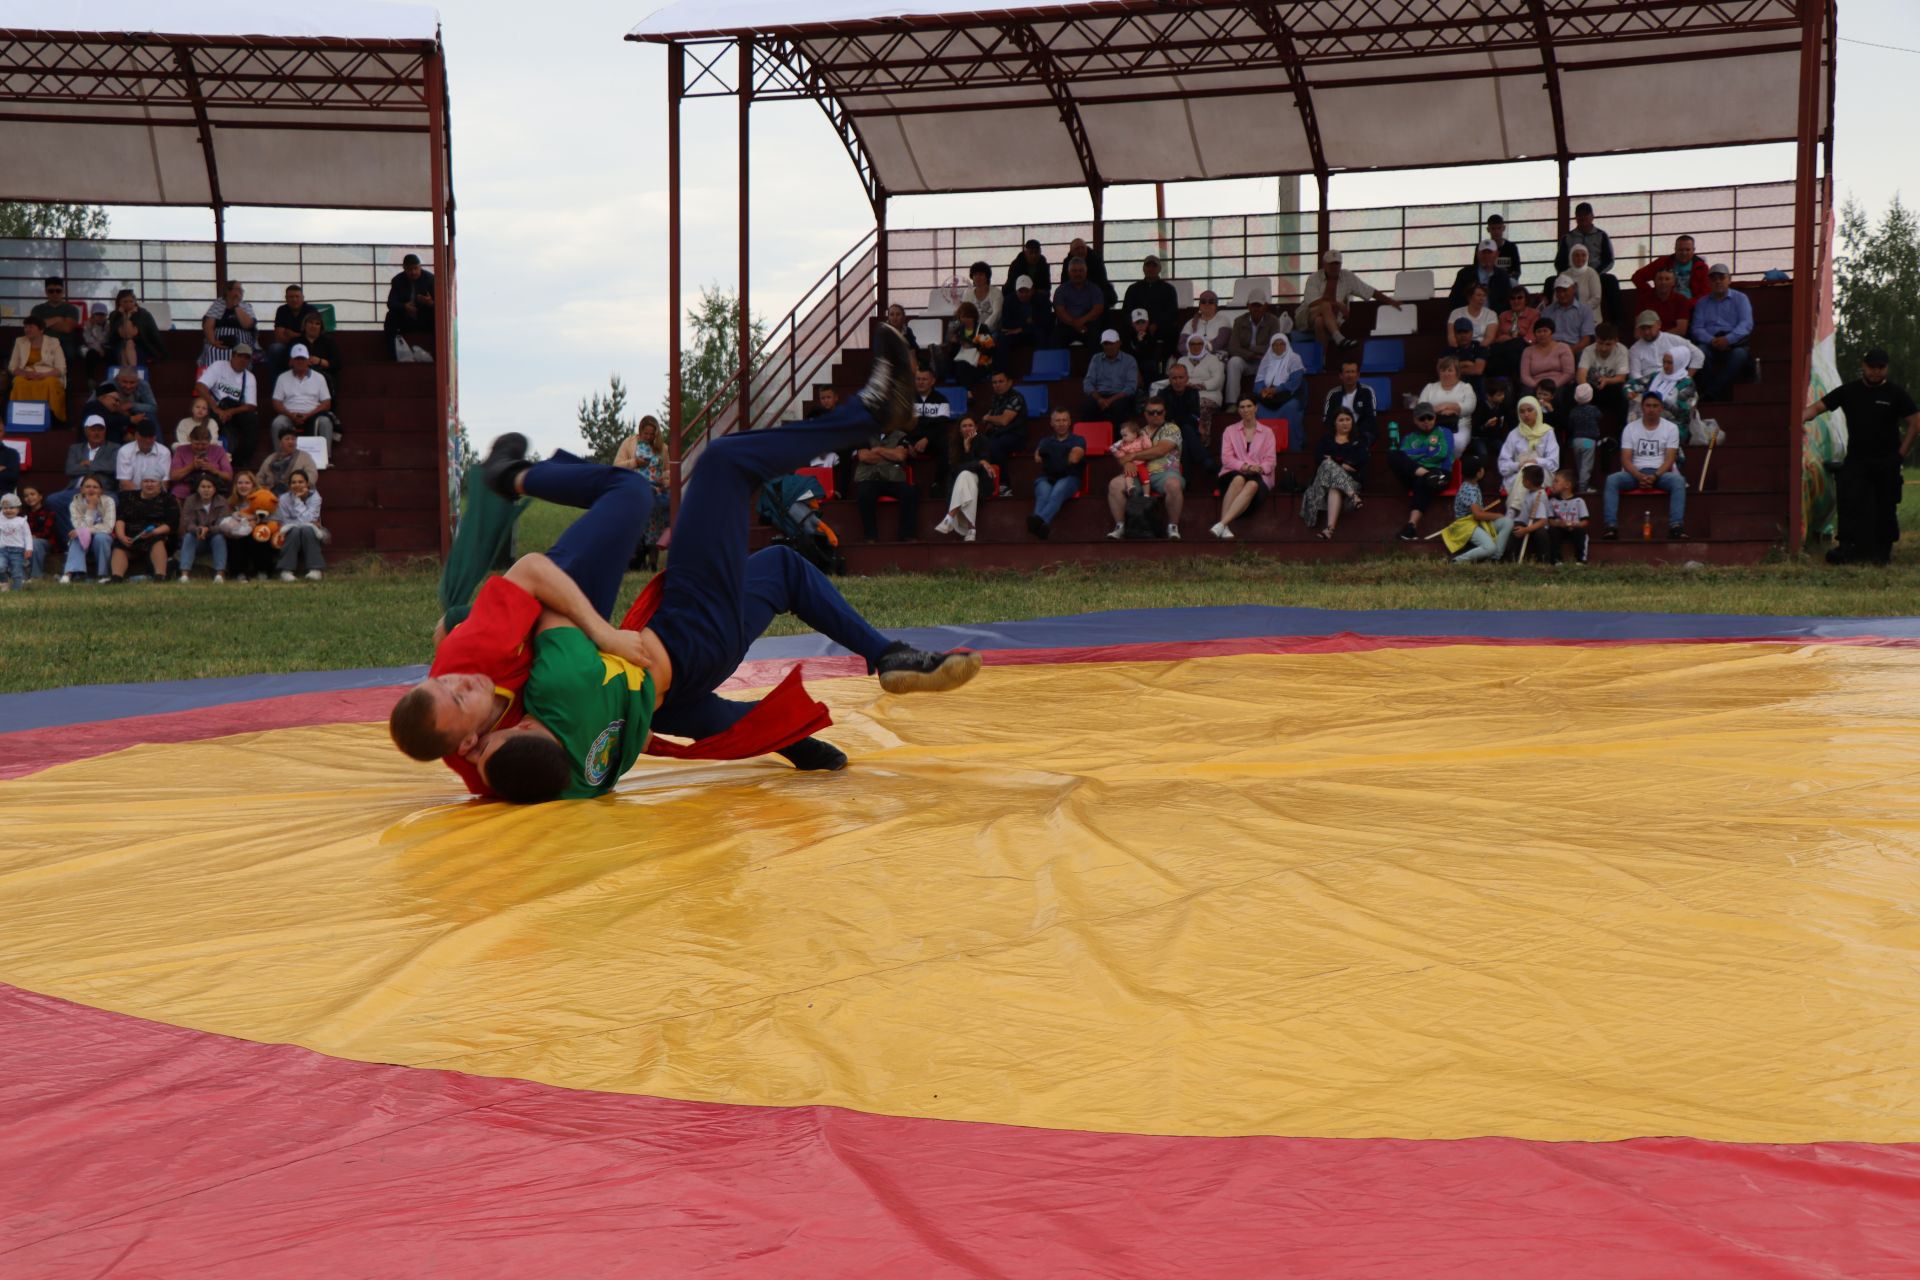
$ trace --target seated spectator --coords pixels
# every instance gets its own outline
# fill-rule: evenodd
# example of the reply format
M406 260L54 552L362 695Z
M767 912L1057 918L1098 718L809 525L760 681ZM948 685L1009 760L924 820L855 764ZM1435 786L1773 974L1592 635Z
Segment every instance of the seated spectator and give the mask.
M1189 432L1194 430L1202 418L1212 412L1203 408L1200 388L1193 383L1191 368L1185 364L1177 361L1168 368L1167 385L1156 394L1162 404L1166 420Z
M1572 348L1566 343L1556 339L1554 325L1543 316L1535 323L1532 343L1520 357L1519 380L1525 390L1532 391L1542 379L1550 378L1557 383L1573 381L1576 373L1576 361Z
M1640 403L1643 396L1650 394L1661 399L1668 417L1684 432L1690 425L1699 394L1687 367L1687 352L1685 347L1676 345L1662 348L1660 352L1661 368L1646 378L1632 381L1627 389L1633 403Z
M982 493L993 494L998 488L1002 469L990 461L988 454L988 437L982 433L974 416L964 415L950 438L949 468L953 476L947 514L935 528L936 533L958 535L965 543L976 540L978 506Z
M287 369L292 346L301 342L306 316L319 314L318 309L305 300L302 286L293 284L286 287L284 303L276 309L272 331L265 352L264 359L268 377L273 378Z
M220 445L212 441L210 426L202 421L190 430L188 443L175 446L170 459L169 483L174 496L183 502L190 498L202 478L213 483L217 492L224 494L231 490L233 469L230 457Z
M290 425L279 429L276 450L268 456L255 475L260 486L270 490L276 495L283 495L291 489L291 477L297 474L305 474L310 491L317 486L318 468L312 457L297 447L298 430Z
M1004 298L999 327L995 335L996 347L1004 352L1048 346L1051 339L1051 326L1044 301L1038 296L1033 278L1023 275L1014 280L1012 297Z
M997 332L1007 295L991 284L991 269L985 261L974 261L969 268L969 288L962 293L960 301L973 304L979 328L989 334Z
M101 417L106 426L107 441L118 445L130 442L134 434L132 421L126 410L126 403L115 384L107 383L100 386L82 408L82 421L95 416Z
M1572 246L1570 252L1571 262L1558 274L1572 280L1574 289L1574 297L1591 311L1597 317L1603 314L1603 286L1600 274L1590 266L1590 250L1583 244Z
M1222 495L1221 518L1210 530L1217 539L1233 540L1232 524L1238 519L1256 512L1273 489L1277 468L1277 442L1273 430L1258 419L1259 407L1251 396L1237 400L1239 419L1223 433L1221 442L1222 453L1218 484ZM1276 335L1276 341L1284 341L1284 335Z
M194 493L182 503L180 512L181 534L178 556L179 582L188 581L199 550L203 546L209 550L215 584L224 582L228 559L228 543L219 526L232 514L230 504L218 491L211 476L201 476Z
M1182 441L1179 459L1184 488L1192 488L1203 496L1211 491L1221 468L1220 455L1213 433L1214 424L1213 413L1201 413L1192 425L1178 424ZM1153 415L1154 403L1150 401L1147 407L1146 428L1149 439L1162 425L1163 419Z
M1651 312L1641 312L1636 319L1638 339L1628 352L1629 373L1628 392L1630 405L1638 406L1637 390L1649 384L1663 369L1664 354L1670 347L1686 360L1689 369L1702 367L1704 356L1688 339L1661 331L1657 315Z
M1492 242L1495 248L1497 265L1506 273L1510 281L1523 278L1524 267L1519 247L1507 238L1504 219L1501 215L1495 214L1488 217L1485 225L1486 239Z
M1540 311L1532 305L1530 297L1523 286L1515 286L1508 296L1506 309L1500 313L1489 346L1489 374L1511 378L1519 377L1521 359L1533 340L1534 330L1540 319Z
M27 575L29 579L44 578L49 557L59 549L63 540L52 510L37 487L30 485L21 485L17 491L21 502L21 516L28 522L31 539L31 545L27 559Z
M1432 500L1448 486L1454 454L1454 434L1440 426L1435 407L1422 401L1413 410L1413 427L1399 434L1388 456L1389 466L1409 494L1409 514L1398 536L1403 541L1418 540L1418 526Z
M1227 349L1231 336L1231 327L1220 315L1217 292L1210 289L1201 291L1196 301L1196 312L1181 329L1175 349L1177 354L1184 354L1188 349L1189 339L1196 334L1203 337L1212 351L1221 352Z
M1625 423L1627 399L1626 386L1629 379L1629 357L1626 348L1619 342L1616 327L1609 322L1596 325L1594 345L1581 354L1577 363L1576 381L1589 388L1593 404L1609 426L1621 425Z
M214 417L210 401L204 396L195 395L190 404L189 415L179 420L176 425L175 444L179 445L188 443L196 426L206 425L210 439L218 426L218 420Z
M1088 280L1102 291L1106 311L1110 314L1118 308L1118 295L1112 283L1101 252L1093 248L1084 237L1075 237L1068 246L1067 257L1069 262L1077 258L1087 263Z
M301 434L322 436L337 445L342 435L333 408L332 395L324 377L310 369L310 354L304 344L295 343L289 352L290 368L276 380L271 404L276 414L272 425L276 436L282 428L289 426L299 428Z
M1682 337L1687 337L1694 302L1676 288L1676 274L1668 268L1655 274L1653 289L1642 292L1637 303L1645 311L1651 312L1658 317L1662 331Z
M1082 257L1068 261L1065 280L1053 293L1053 331L1052 346L1093 345L1105 327L1104 322L1107 307L1104 290L1090 278L1087 263Z
M236 348L244 343L251 349L258 343L255 333L257 322L252 305L244 299L244 288L236 281L225 282L222 297L209 307L202 317L203 347L198 362L199 367L204 368L228 361Z
M1198 391L1202 416L1218 411L1223 401L1225 373L1222 363L1205 338L1197 333L1188 333L1182 353L1175 364L1186 367L1189 379Z
M1498 469L1504 491L1511 494L1516 490L1520 469L1531 464L1538 464L1547 471L1559 470L1560 454L1558 441L1539 401L1530 396L1521 399L1516 407L1515 424L1505 440L1498 458Z
M987 412L983 415L982 425L986 438L986 457L993 465L996 474L1005 478L1008 461L1015 455L1027 451L1029 410L1023 394L1014 388L1011 377L1004 369L994 370L990 383L992 398ZM998 496L1011 497L1011 490L1003 478Z
M317 310L309 312L303 320L300 342L308 348L311 369L325 378L337 406L343 391L342 381L343 367L337 344L332 334L325 330L324 318Z
M839 402L837 389L830 385L820 388L816 393L814 406L803 413L803 420L811 420L825 415L837 407Z
M877 542L879 538L878 504L883 497L892 498L898 506L897 536L900 542L911 542L916 538L918 492L909 479L906 465L914 454L904 432L894 431L875 436L866 447L855 450L855 495L867 543Z
M64 351L58 340L47 334L42 318L30 315L23 320L23 334L14 340L7 368L8 376L7 397L10 402L45 402L55 420L64 423L68 413L68 367Z
M1234 320L1230 327L1226 364L1225 402L1237 403L1248 371L1267 362L1275 338L1281 335L1278 317L1269 310L1264 294L1251 298L1245 312Z
M1525 557L1531 538L1536 535L1545 536L1550 514L1550 500L1546 488L1547 469L1535 462L1522 467L1508 494L1508 508L1513 522L1512 535L1521 539L1521 559Z
M259 533L262 528L270 529L278 507L277 498L269 490L259 487L253 472L242 470L235 474L230 514L220 523L219 530L227 541L230 566L237 581L264 580L270 575L276 556L270 537Z
M1606 477L1603 500L1603 540L1616 540L1620 494L1639 489L1660 489L1668 495L1669 539L1681 540L1687 537L1684 527L1686 485L1676 466L1680 442L1679 426L1665 416L1665 406L1658 395L1648 391L1641 399L1641 418L1625 428L1620 439L1620 470Z
M1461 461L1461 482L1453 498L1453 522L1442 533L1442 542L1455 564L1504 559L1513 528L1512 518L1496 509L1502 500L1496 497L1492 503L1486 503L1481 485L1487 466L1485 458L1477 453L1468 455Z
M943 495L950 490L949 459L949 432L952 425L952 409L949 400L935 392L936 380L931 370L920 367L915 374L915 424L908 434L908 441L914 450L916 463L924 463L929 469L930 494Z
M917 337L914 333L906 310L900 303L892 303L885 309L884 322L902 335L913 357L915 366L927 363L930 358L922 349Z
M1109 510L1116 524L1107 537L1117 541L1125 535L1126 497L1139 489L1138 471L1144 466L1147 490L1164 497L1168 519L1166 537L1173 540L1180 539L1178 523L1183 508L1185 484L1183 477L1181 456L1184 441L1178 426L1160 419L1165 424L1155 427L1150 420L1146 430L1147 447L1121 460L1121 470L1108 485Z
M1511 383L1505 377L1494 377L1486 380L1476 408L1472 416L1469 450L1490 458L1496 456L1513 424L1513 405L1511 401Z
M1562 561L1563 552L1571 552L1575 564L1586 564L1588 556L1587 529L1591 517L1585 501L1575 494L1573 474L1563 469L1554 473L1550 493L1547 524L1549 561L1557 565Z
M1009 304L1018 291L1020 279L1026 278L1033 291L1031 303L1044 311L1050 311L1053 280L1050 263L1044 254L1038 240L1030 238L1008 266L1002 293Z
M67 298L63 277L51 276L44 281L44 301L34 306L28 316L41 326L46 336L59 344L62 349L68 388L87 383L82 335L83 317L78 306Z
M1322 540L1332 540L1344 505L1358 508L1362 505L1361 490L1369 448L1359 431L1356 418L1350 408L1338 407L1316 445L1315 474L1302 497L1301 516L1310 529L1325 515L1325 525L1315 535Z
M23 590L27 575L27 564L33 548L29 522L23 517L21 498L12 491L0 495L0 593Z
M1028 518L1027 526L1030 533L1042 539L1049 538L1051 525L1066 502L1077 494L1085 485L1086 440L1073 430L1073 413L1063 408L1054 408L1049 416L1050 433L1039 442L1034 455L1040 469L1035 482L1033 511Z
M232 351L229 357L200 371L192 394L207 399L236 465L242 467L250 466L257 449L259 390L257 379L252 369L252 346L241 342Z
M1550 425L1557 431L1560 425L1557 396L1558 392L1558 382L1551 378L1543 378L1535 386L1533 393L1540 405L1542 414Z
M179 529L179 503L163 486L162 479L148 474L141 480L138 490L120 495L112 539L113 543L110 565L113 582L125 582L131 566L150 570L152 578L166 579L169 545Z
M1486 374L1490 356L1488 348L1476 340L1470 318L1462 317L1453 322L1448 344L1450 357L1454 360L1458 374L1465 383L1477 393Z
M95 580L103 582L108 578L118 510L114 496L107 492L100 475L89 473L82 477L69 503L67 518L68 529L66 559L60 583L69 584L75 574L84 575L90 562Z
M1569 446L1574 458L1580 492L1597 492L1591 483L1595 457L1607 435L1607 425L1600 410L1595 405L1592 384L1582 382L1573 389L1574 404L1567 416Z
M1597 324L1594 313L1574 296L1573 282L1570 277L1563 275L1555 278L1553 299L1540 308L1540 319L1553 325L1555 338L1569 347L1572 355L1576 357L1592 343Z
M1470 426L1478 401L1472 386L1460 378L1456 360L1451 356L1442 356L1436 363L1436 380L1426 385L1418 397L1433 408L1442 427L1457 434L1463 422Z
M1688 234L1677 237L1673 253L1656 258L1635 272L1631 279L1637 290L1643 297L1652 292L1658 272L1671 269L1675 274L1677 291L1691 300L1705 294L1709 287L1707 263L1695 255L1695 239Z
M1374 444L1377 408L1373 388L1360 382L1359 361L1352 358L1344 358L1340 361L1337 384L1329 390L1322 407L1321 418L1323 432L1331 432L1338 411L1344 410L1353 415L1357 436L1369 451Z
M107 318L108 357L112 363L123 365L151 366L164 359L165 347L153 315L139 303L136 293L131 287L118 290L113 308Z
M1309 277L1302 295L1302 302L1295 316L1295 330L1312 333L1329 350L1354 344L1355 340L1344 335L1341 327L1348 317L1352 301L1374 299L1385 305L1394 305L1389 293L1377 289L1356 275L1342 271L1342 255L1336 250L1326 254L1321 269Z
M326 566L322 546L331 539L321 522L322 508L321 498L307 472L292 471L288 490L280 496L274 517L280 527L274 538L274 545L279 548L278 566L281 582L293 582L302 562L306 564L305 578L319 581Z
M138 371L130 366L121 366L111 384L120 395L122 410L128 418L131 425L136 426L144 420L155 423L157 435L160 416L157 400L149 383L139 377Z
M1143 379L1149 382L1162 378L1172 348L1168 340L1153 329L1149 314L1144 308L1136 308L1130 314L1129 328L1122 332L1123 347L1134 359Z
M1121 307L1130 317L1141 311L1146 313L1149 334L1161 344L1162 348L1170 350L1178 331L1180 310L1177 291L1171 283L1161 278L1162 265L1157 255L1149 254L1142 261L1142 278L1128 287Z
M1755 325L1750 301L1744 294L1731 290L1731 270L1726 264L1715 264L1709 271L1710 291L1694 303L1688 338L1704 351L1705 363L1697 380L1701 398L1711 401L1727 400L1734 384L1747 378L1754 366L1748 346Z
M97 415L91 415L85 421L82 437L69 446L65 463L66 487L48 498L63 540L71 532L65 522L64 513L78 493L82 482L88 475L96 476L107 491L117 491L116 459L120 447L107 441L104 419Z
M392 341L396 358L399 362L416 362L432 356L414 341L414 337L432 334L435 328L436 287L434 276L424 269L417 255L410 253L403 257L403 270L392 278L385 310L384 331Z
M1254 378L1254 397L1263 416L1271 418L1297 411L1296 417L1304 418L1305 410L1303 400L1306 376L1302 359L1292 350L1290 336L1276 332L1268 339L1268 344L1258 363Z
M1449 292L1447 304L1450 309L1463 310L1468 307L1474 290L1483 290L1485 298L1506 297L1512 290L1511 278L1497 263L1498 254L1495 242L1491 239L1483 239L1479 245L1475 261L1458 271Z
M136 427L133 441L119 448L115 457L115 471L117 486L121 494L133 494L140 491L146 478L155 479L165 486L171 478L171 451L160 445L156 439L154 422L148 421Z
M1462 320L1466 320L1476 342L1486 343L1498 325L1500 315L1488 304L1491 296L1510 296L1513 291L1510 287L1499 295L1492 294L1485 285L1475 284L1469 290L1464 304L1455 308L1449 315L1449 332L1457 330Z
M1091 358L1083 380L1084 412L1088 421L1103 421L1116 425L1135 416L1135 402L1141 387L1140 371L1133 356L1121 349L1120 335L1112 328L1100 333L1100 351Z

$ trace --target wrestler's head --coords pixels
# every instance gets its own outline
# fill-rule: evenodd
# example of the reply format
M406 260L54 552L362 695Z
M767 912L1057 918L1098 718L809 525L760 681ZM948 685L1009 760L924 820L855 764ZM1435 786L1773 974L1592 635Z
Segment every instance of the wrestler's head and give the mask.
M530 718L515 726L483 735L478 744L462 754L474 765L497 796L513 804L536 804L558 799L570 777L570 762L565 749L548 729Z
M493 682L480 673L457 673L428 678L415 685L395 705L389 717L390 734L397 747L414 760L429 761L452 755L465 755L476 747L498 715Z

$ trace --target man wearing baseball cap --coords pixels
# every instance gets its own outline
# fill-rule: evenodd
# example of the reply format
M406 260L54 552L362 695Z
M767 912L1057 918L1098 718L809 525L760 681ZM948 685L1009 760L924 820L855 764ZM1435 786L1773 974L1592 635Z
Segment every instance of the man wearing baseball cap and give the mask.
M1140 371L1134 356L1122 350L1119 331L1109 328L1099 333L1100 351L1090 359L1082 390L1088 398L1083 408L1087 421L1106 421L1117 426L1133 415L1136 397L1140 389Z
M1467 306L1475 285L1487 287L1489 299L1505 300L1511 292L1510 276L1498 265L1498 247L1492 239L1484 239L1479 243L1475 262L1458 270L1448 296L1448 309L1452 310Z
M1840 411L1846 414L1847 452L1836 477L1838 524L1836 544L1827 554L1828 563L1889 564L1893 543L1899 539L1899 508L1903 489L1902 465L1912 454L1920 428L1920 411L1909 391L1889 379L1889 356L1884 349L1874 348L1863 357L1860 378L1841 385L1806 407L1802 420L1809 422L1823 413Z
M276 415L272 423L273 434L276 439L283 428L291 425L304 435L325 437L331 442L337 442L340 434L332 409L331 391L324 376L311 369L310 352L304 343L295 343L289 351L290 368L276 379L272 397L272 406Z
M1688 337L1705 353L1705 363L1696 382L1704 401L1715 401L1727 399L1734 384L1745 379L1753 367L1748 345L1754 328L1753 314L1749 298L1731 289L1731 269L1725 262L1713 264L1709 270L1709 292L1694 303Z
M1303 291L1301 304L1296 314L1296 329L1304 334L1310 332L1328 349L1357 345L1357 341L1345 335L1341 327L1349 314L1351 301L1375 299L1383 305L1396 305L1389 294L1376 288L1356 275L1343 270L1342 257L1338 250L1331 250L1324 256L1322 268L1309 278Z

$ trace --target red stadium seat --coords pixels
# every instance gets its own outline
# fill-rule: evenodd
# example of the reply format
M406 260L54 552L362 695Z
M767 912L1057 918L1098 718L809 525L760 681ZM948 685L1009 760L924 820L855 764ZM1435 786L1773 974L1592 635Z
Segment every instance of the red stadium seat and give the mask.
M1089 457L1107 455L1111 450L1114 431L1112 424L1104 421L1075 423L1073 430L1086 441L1086 452Z
M828 467L808 467L798 469L796 474L813 479L820 485L823 491L824 499L829 500L835 498L835 490L833 469Z

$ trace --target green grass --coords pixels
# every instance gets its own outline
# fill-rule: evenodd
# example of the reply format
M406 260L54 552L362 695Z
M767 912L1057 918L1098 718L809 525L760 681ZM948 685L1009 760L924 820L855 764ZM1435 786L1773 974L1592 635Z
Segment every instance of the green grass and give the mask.
M1761 614L1870 615L1912 612L1920 589L1920 484L1913 484L1901 515L1909 536L1891 569L1832 568L1816 562L1787 560L1752 568L1678 569L1634 566L1556 570L1531 566L1461 567L1392 555L1326 566L1280 563L1250 552L1233 558L1070 567L1037 574L960 572L844 579L840 585L851 603L881 627L996 621L1125 608L1261 604L1343 609L1596 610ZM0 693L82 684L408 664L426 661L438 609L432 565L395 569L370 561L344 567L319 584L133 584L115 588L37 583L22 593L0 596ZM572 513L537 503L521 522L521 550L544 550L564 528ZM790 618L781 618L773 635L805 630ZM624 598L639 590L641 577L629 574Z

